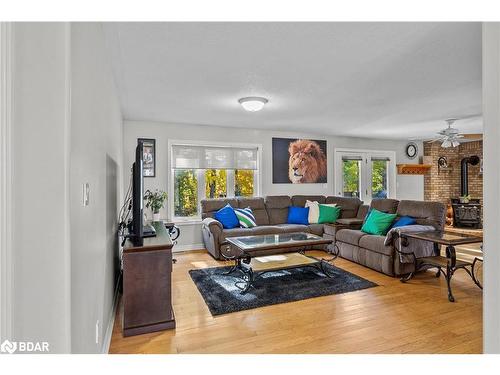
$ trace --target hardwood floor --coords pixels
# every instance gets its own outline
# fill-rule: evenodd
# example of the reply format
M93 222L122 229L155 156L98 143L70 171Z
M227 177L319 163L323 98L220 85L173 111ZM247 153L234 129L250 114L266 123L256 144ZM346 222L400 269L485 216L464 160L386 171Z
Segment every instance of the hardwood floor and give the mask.
M443 277L436 279L432 271L420 273L408 284L343 259L336 260L335 265L374 282L380 286L364 290L276 305L214 317L213 318L188 273L189 269L211 267L225 264L214 260L204 250L175 254L178 261L174 266L173 277L173 299L177 329L125 338L121 334L120 307L117 312L110 349L110 353L482 353L482 291L477 288L464 271L458 271L452 281L456 303L450 303L447 299L446 283ZM308 252L323 257L323 252Z

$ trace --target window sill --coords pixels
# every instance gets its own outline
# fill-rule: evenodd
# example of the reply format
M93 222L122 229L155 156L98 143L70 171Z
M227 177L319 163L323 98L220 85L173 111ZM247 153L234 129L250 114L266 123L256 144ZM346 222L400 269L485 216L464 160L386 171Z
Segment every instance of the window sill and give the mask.
M186 219L182 219L174 218L174 219L170 221L174 222L177 226L198 225L203 223L202 222L201 218Z

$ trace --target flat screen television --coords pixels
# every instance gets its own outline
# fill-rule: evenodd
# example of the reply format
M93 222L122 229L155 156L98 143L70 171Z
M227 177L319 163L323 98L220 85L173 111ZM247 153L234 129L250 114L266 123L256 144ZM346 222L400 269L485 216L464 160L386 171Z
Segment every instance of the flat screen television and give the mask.
M142 246L144 234L143 231L143 213L144 209L143 204L143 198L144 194L143 189L143 147L142 142L139 142L136 148L135 162L133 163L132 172L133 176L132 187L132 223L130 233L130 238L136 246Z

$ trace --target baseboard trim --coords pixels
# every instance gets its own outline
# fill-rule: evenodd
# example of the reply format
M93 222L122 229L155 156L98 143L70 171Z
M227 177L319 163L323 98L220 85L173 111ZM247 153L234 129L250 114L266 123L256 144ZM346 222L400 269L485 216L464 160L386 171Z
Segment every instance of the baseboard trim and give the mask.
M175 245L173 248L173 252L180 252L187 251L204 249L205 247L203 243L198 243L200 244L181 245Z
M106 331L103 341L103 345L102 349L101 354L109 354L109 350L111 342L115 321L116 314L118 306L119 296L119 287L121 280L121 275L117 281L114 293L113 302L112 312L110 317L108 321L108 325Z

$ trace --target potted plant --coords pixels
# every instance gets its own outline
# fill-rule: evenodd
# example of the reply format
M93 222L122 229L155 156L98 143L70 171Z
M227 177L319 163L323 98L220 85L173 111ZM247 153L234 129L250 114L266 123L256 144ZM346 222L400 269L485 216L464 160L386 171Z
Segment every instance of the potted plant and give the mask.
M460 197L460 203L464 203L465 204L469 203L469 202L471 198L471 196L469 195L465 195Z
M144 198L146 201L146 207L151 209L153 213L153 221L160 221L160 212L159 214L160 209L164 207L164 203L167 198L167 193L161 190L156 189L154 193L149 190L145 192Z

